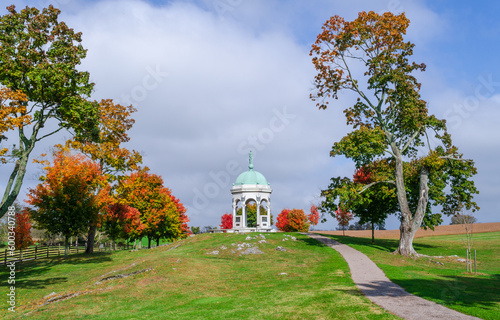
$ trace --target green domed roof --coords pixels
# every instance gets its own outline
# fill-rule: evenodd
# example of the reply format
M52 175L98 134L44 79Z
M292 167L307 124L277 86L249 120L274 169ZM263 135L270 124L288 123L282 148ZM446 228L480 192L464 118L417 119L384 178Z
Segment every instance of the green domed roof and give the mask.
M259 184L260 185L268 185L268 184L264 176L260 173L251 169L251 170L241 173L236 180L237 181L233 184L236 185Z
M263 185L269 185L269 184L266 179L262 174L258 172L253 170L253 165L252 152L250 152L249 159L250 157L249 166L249 170L240 174L233 185L246 185L251 184L256 185L254 184Z

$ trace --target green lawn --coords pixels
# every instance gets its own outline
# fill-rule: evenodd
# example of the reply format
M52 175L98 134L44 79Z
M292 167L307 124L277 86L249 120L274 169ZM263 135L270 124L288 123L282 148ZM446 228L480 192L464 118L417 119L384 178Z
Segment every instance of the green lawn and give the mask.
M132 252L124 251L109 253L99 253L89 256L83 254L70 256L67 260L62 258L41 260L19 264L16 276L17 312L13 314L7 311L8 305L3 301L0 317L17 318L29 312L29 317L40 319L264 319L393 319L397 318L372 303L360 293L351 280L347 264L336 251L302 235L295 235L299 241L283 241L283 234L266 234L267 242L257 245L265 254L251 255L240 255L232 244L247 242L257 244L258 239L245 241L246 235L230 234L204 234L181 241L179 247L172 249L174 245ZM71 299L41 306L51 292L62 294L78 292L83 294ZM95 283L104 276L131 273L149 268L154 270L124 278ZM8 275L4 267L0 267L0 294L6 298ZM275 251L277 245L287 248L286 252ZM220 255L208 255L214 250L220 250ZM226 250L218 249L225 245Z
M424 257L413 259L391 254L397 247L398 240L388 240L376 239L373 245L371 239L337 236L331 237L364 253L374 261L385 273L389 279L403 287L409 292L467 314L476 316L483 319L500 319L500 232L473 234L474 247L477 253L478 276L467 273L465 263L456 261L457 258L428 258ZM457 255L461 258L465 258L466 252L462 235L438 236L415 239L414 244L415 250L419 253L431 256L448 256ZM444 263L443 267L436 262Z

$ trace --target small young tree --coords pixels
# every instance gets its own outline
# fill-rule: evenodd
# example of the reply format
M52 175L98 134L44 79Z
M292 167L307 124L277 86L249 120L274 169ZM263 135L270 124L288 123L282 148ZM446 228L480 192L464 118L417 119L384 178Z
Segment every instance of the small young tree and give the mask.
M221 216L221 221L220 228L223 229L232 229L233 227L233 218L232 214L228 213L225 214Z
M473 224L477 222L477 218L471 215L462 214L458 213L451 218L451 225L458 224Z
M308 215L308 219L309 221L311 226L315 226L318 224L319 220L319 212L317 206L313 205L311 205L310 212L312 212Z
M339 226L341 226L343 231L343 235L345 236L345 229L349 226L349 222L354 218L352 213L348 211L340 209L336 210L336 218L338 222Z
M16 213L15 217L16 221L16 225L14 229L15 235L15 247L17 250L24 249L28 247L33 244L33 240L31 234L30 210L26 208L22 208L24 209L20 212Z

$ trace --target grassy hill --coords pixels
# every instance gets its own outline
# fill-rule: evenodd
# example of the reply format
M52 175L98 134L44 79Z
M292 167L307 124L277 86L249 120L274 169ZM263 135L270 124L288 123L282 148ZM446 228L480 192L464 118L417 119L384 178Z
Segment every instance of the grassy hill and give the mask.
M26 316L38 319L240 319L386 319L396 318L372 303L360 293L350 278L347 265L337 252L305 236L294 234L297 241L279 234L264 234L266 243L258 243L263 239L255 234L250 235L253 239L246 240L247 235L229 234L203 234L181 241L169 246L131 252L99 253L89 256L81 254L66 259L56 258L17 264L16 281L16 313L8 312L6 302L2 302L0 318L14 319ZM4 298L8 292L7 271L3 266L0 273L0 293ZM243 254L249 247L237 248L245 243L259 249L263 254ZM279 246L286 248L285 252L275 250Z

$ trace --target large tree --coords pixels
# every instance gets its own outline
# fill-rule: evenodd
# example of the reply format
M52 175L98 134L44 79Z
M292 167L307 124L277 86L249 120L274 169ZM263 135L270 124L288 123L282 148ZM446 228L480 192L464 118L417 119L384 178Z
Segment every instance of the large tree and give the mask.
M143 225L141 236L146 236L148 239L148 247L151 247L151 240L155 239L159 245L160 238L175 239L184 237L190 232L187 223L189 220L185 214L186 210L180 201L171 194L171 190L163 186L163 180L160 176L153 174L147 172L147 168L132 173L121 180L117 189L117 197L124 203L136 209L140 212L140 218Z
M130 151L122 146L122 143L127 143L130 139L126 131L132 128L135 121L129 116L137 110L131 106L123 106L119 104L115 104L111 99L103 99L99 104L99 120L98 131L99 139L96 141L91 141L74 138L66 142L65 149L75 149L83 153L99 164L101 169L107 176L110 182L116 181L129 170L136 170L142 161L142 156L135 150ZM93 253L94 240L99 220L90 223L87 239L86 253ZM101 216L107 212L101 212Z
M46 174L41 178L42 182L34 189L30 190L28 202L37 208L32 213L32 217L37 223L37 227L43 228L54 234L61 233L65 238L65 246L67 255L68 241L70 237L79 235L88 230L88 225L96 221L98 212L109 204L109 191L106 179L97 163L80 154L72 155L66 152L57 152L54 156L53 165L46 167Z
M478 192L471 178L476 172L473 160L466 160L454 145L446 128L446 122L428 113L428 105L420 96L420 84L415 77L416 71L425 71L425 65L410 61L414 44L403 39L410 22L404 14L396 15L389 13L361 12L355 20L347 21L338 16L331 17L324 25L310 53L317 71L315 78L315 92L310 95L320 109L326 109L330 99L337 99L339 92L346 90L353 91L358 97L354 105L344 110L348 125L354 129L334 145L331 152L332 156L342 155L353 160L357 169L376 161L384 164L381 174L374 172L374 181L366 185L343 182L344 195L358 195L376 185L394 185L401 218L399 247L395 252L404 255L414 255L413 238L416 231L420 228L431 203L442 206L442 213L452 215L462 204L475 211L478 207L472 196ZM431 134L439 144L435 147L428 142ZM341 206L348 197L344 196L339 201ZM353 72L356 68L364 69L363 73Z
M42 10L28 7L18 12L14 5L7 7L8 13L0 17L0 85L24 96L16 98L23 108L12 110L18 119L30 119L31 125L15 125L19 143L12 148L8 158L15 162L0 203L0 217L5 214L18 195L22 184L31 152L39 141L63 129L70 129L79 139L92 140L99 138L95 127L99 121L97 104L87 100L93 89L93 84L89 80L89 73L76 69L87 52L81 45L81 33L75 31L57 19L61 11L51 6ZM4 125L0 118L0 128Z

